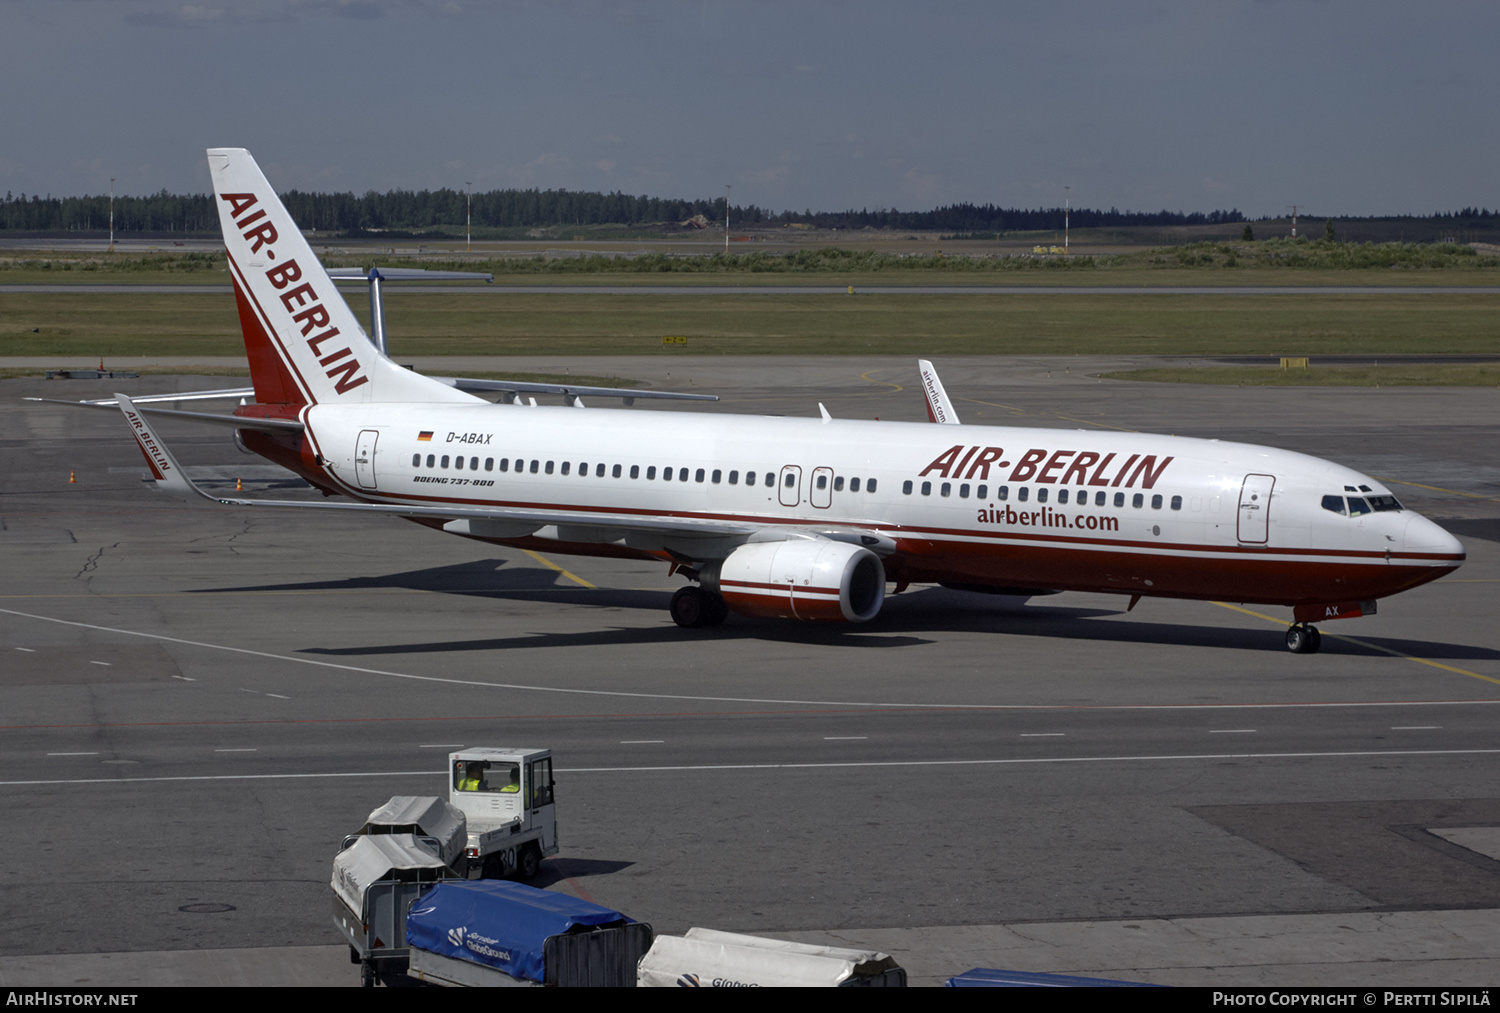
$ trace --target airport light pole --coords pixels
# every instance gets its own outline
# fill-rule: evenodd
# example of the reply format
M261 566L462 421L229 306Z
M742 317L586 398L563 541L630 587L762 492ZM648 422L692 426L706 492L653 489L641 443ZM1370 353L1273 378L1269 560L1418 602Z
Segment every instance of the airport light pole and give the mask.
M466 181L466 254L471 253L472 181Z
M1070 200L1070 186L1065 186L1065 238L1064 247L1066 252L1069 247Z
M726 183L725 229L725 251L727 256L729 250L729 201L731 185Z
M115 178L111 177L110 182L109 240L108 252L114 252L114 188Z
M1298 205L1287 205L1286 207L1290 208L1292 212L1292 229L1291 234L1292 238L1296 238L1297 234L1297 217Z

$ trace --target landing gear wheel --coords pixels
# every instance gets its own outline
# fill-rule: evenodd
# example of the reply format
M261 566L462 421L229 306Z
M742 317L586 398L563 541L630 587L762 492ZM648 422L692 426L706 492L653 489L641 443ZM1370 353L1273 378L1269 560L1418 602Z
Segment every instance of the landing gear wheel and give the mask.
M709 605L709 613L704 625L715 626L722 624L727 618L730 609L722 596L705 592Z
M1317 653L1321 645L1321 634L1314 626L1303 624L1296 624L1288 628L1285 638L1285 642L1289 651L1300 654L1310 654Z
M517 858L516 875L518 879L527 880L534 878L540 870L541 857L540 852L535 844L530 844L522 848Z
M695 628L712 624L713 608L710 595L697 587L687 586L675 591L670 603L670 612L675 624L685 628Z

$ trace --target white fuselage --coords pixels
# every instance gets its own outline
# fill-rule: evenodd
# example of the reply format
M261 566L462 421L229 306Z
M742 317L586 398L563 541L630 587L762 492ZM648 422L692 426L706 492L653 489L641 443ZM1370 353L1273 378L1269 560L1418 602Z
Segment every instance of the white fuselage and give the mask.
M322 484L371 503L516 507L587 514L587 524L479 523L447 530L509 544L549 543L556 551L654 557L700 563L722 558L746 537L615 529L606 520L644 517L736 521L760 528L868 531L895 544L884 553L891 578L994 589L1077 590L1302 605L1379 598L1433 579L1461 565L1464 548L1437 525L1397 505L1380 482L1345 467L1295 452L1210 440L1124 433L480 404L313 405L302 413Z

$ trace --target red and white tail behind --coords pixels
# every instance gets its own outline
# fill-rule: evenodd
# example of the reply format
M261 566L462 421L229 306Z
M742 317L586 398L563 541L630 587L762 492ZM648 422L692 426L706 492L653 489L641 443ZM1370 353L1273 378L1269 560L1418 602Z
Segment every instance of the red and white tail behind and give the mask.
M256 395L261 404L475 401L474 397L396 365L376 350L248 151L240 148L213 148L207 154Z

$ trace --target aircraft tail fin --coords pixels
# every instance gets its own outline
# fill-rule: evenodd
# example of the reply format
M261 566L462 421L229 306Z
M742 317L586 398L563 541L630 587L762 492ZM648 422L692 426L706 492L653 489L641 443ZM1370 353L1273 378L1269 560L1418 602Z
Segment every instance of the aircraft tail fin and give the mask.
M919 360L919 367L929 420L934 423L949 424L961 424L958 416L931 362L927 360Z
M479 399L405 369L379 354L249 152L241 148L212 148L207 153L257 401L266 404L357 403L376 401L474 401Z

